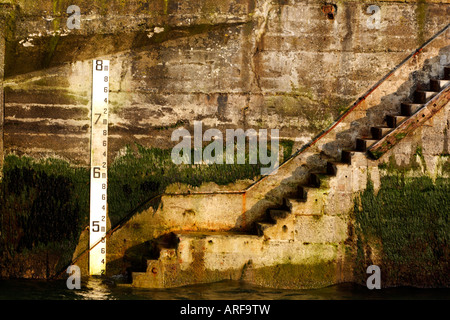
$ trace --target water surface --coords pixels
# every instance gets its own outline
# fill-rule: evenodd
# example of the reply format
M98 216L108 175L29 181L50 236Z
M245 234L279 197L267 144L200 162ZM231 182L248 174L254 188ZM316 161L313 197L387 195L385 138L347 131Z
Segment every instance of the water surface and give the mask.
M408 299L435 300L450 299L450 289L390 288L375 290L370 290L363 286L352 284L342 284L319 289L305 290L288 290L264 288L247 284L237 281L226 281L209 284L192 285L179 288L157 289L150 289L134 288L117 284L112 280L104 280L97 278L82 279L81 289L68 290L65 280L48 281L34 280L0 280L0 300L128 300L353 300L370 299L385 300Z

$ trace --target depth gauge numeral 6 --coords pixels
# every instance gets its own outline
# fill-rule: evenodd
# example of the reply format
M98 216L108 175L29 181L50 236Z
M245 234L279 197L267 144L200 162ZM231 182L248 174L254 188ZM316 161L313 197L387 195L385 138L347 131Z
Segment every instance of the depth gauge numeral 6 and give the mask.
M101 174L100 172L101 168L99 167L94 167L93 170L93 178L100 178Z

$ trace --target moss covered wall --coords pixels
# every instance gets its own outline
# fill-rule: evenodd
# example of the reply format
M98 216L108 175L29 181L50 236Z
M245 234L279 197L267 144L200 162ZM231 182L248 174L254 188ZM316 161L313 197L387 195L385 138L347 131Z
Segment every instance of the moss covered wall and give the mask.
M365 272L368 265L375 264L381 267L382 286L448 287L450 285L447 275L449 269L450 255L449 241L450 231L450 178L448 149L449 127L449 106L446 106L422 127L406 137L376 163L376 175L368 176L366 189L355 197L354 217L356 251L355 260L355 278L363 284L367 276Z
M450 258L449 238L450 232L449 210L450 206L450 179L439 177L434 181L428 177L406 177L402 171L391 172L382 174L380 189L375 193L373 184L369 183L366 190L362 193L355 206L356 227L356 233L358 237L358 252L355 270L360 281L366 278L365 270L369 264L377 264L382 270L382 282L383 286L449 287L448 274Z
M40 160L12 155L7 155L3 171L3 178L0 183L0 277L44 277L53 276L71 261L83 230L89 225L89 172L88 168L72 166L63 160L49 158ZM217 165L186 165L178 166L172 163L170 156L171 151L137 146L133 151L131 147L111 165L108 171L108 217L113 228L122 220L153 206L158 206L159 201L146 203L146 201L165 191L170 184L184 184L189 188L194 188L208 182L224 185L247 179L251 181L259 177L261 165L240 164L223 166ZM27 262L26 256L34 256Z

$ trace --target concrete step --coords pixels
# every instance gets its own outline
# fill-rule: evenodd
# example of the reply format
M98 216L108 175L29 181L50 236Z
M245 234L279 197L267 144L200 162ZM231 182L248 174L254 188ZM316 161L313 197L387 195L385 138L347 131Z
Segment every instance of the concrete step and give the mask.
M266 222L257 222L256 224L256 228L258 236L263 236L266 230L274 226L275 226L275 224Z
M386 118L387 126L391 128L395 128L399 125L404 121L410 117L406 116L399 116L387 115Z
M309 178L309 186L310 186L314 187L319 188L321 184L321 180L319 174L317 173L310 173Z
M450 66L446 66L445 68L444 66L444 79L446 80L450 80Z
M281 220L275 224L273 224L262 222L257 224L258 235L259 237L264 236L265 239L278 240L286 241L294 239L294 229L293 219L289 220L291 221L285 220Z
M332 176L336 176L338 170L339 162L329 161L327 163L327 167L326 171L328 175Z
M253 235L245 232L233 231L181 231L176 233L176 235L180 240L180 242L185 240L189 241L197 239L201 239L210 238L212 239L217 238L223 238L244 239L256 237Z
M365 152L354 150L343 150L341 153L341 162L345 164L352 165L356 163L363 162L365 162L367 159Z
M424 104L411 103L403 102L405 103L401 103L401 115L404 116L410 116L412 115L418 110L424 106Z
M307 201L300 201L297 199L287 198L287 201L290 208L290 213L292 216L305 215L322 215L324 210L325 201L327 197L329 190L327 189L322 189L307 187L303 187L307 190L304 191L308 194Z
M363 139L359 138L357 139L356 140L356 150L359 151L365 152L371 146L375 143L379 141L378 140L372 139Z
M309 176L309 181L308 185L309 187L318 188L326 188L328 187L331 176L325 171L326 172L311 172Z
M424 104L426 103L433 97L438 93L434 91L428 91L416 90L414 94L414 101L415 103Z
M392 131L392 128L380 126L378 127L371 127L371 133L373 138L376 139L380 140L381 139L390 132Z
M277 220L283 219L290 215L290 211L289 210L277 209L269 209L269 216L275 221L279 221Z
M430 90L433 91L439 92L446 87L446 86L450 84L450 80L430 79Z
M307 196L306 189L304 186L298 186L297 189L297 191L294 197L287 197L292 199L296 199L300 202L305 202L307 200ZM286 203L287 204L287 200L284 200Z

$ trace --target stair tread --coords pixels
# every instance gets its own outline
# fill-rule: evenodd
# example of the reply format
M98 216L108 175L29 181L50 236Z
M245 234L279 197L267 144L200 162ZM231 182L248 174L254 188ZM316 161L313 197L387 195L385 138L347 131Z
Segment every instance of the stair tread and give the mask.
M313 170L309 172L310 174L319 175L327 175L326 169L325 171L315 170Z
M320 189L318 188L313 186L307 185L303 185L299 187L303 188L304 191L315 190ZM291 198L294 199L296 198ZM289 197L288 199L290 199Z
M357 138L356 141L356 148L357 150L365 152L372 145L379 141L379 139L367 138Z
M332 160L334 161L328 161L331 163L335 165L343 165L343 163L337 160Z
M438 91L426 90L416 90L417 93L435 94L439 92Z
M430 81L446 82L450 82L450 79L445 79L431 78Z
M371 127L371 131L373 138L377 140L378 141L388 134L393 130L393 128L386 126L374 126L376 127Z
M387 115L387 117L398 118L407 118L410 116L396 115Z
M401 115L404 116L410 116L412 115L422 108L425 104L421 103L402 102L401 105Z
M179 235L185 237L198 237L225 236L234 236L232 237L239 236L249 236L251 237L255 235L253 235L245 232L233 231L178 231L180 232L175 232L175 235Z
M342 150L342 152L351 153L365 153L363 151L353 150Z
M387 125L391 127L391 128L395 128L401 123L405 120L409 118L411 116L393 115L386 115Z
M450 79L430 79L430 86L432 90L438 90L440 91L446 87L446 86L450 84Z
M275 213L273 214L280 213L290 213L289 209L269 209L269 213Z
M400 104L404 105L415 106L421 106L425 105L423 103L411 102L403 102Z
M349 165L350 164L339 161L330 161L330 163L332 163L334 165L339 166L343 166L348 167Z
M275 225L277 223L263 222L257 222L257 224L263 227L270 227Z
M372 128L383 129L392 129L388 127L383 125L379 125L377 126L372 126Z
M307 185L303 186L302 185L303 190L308 194L308 193L321 192L325 192L323 191L329 188L323 188L311 186L305 186ZM289 201L294 201L299 203L302 202L306 202L307 200L307 198L289 197L289 196L284 198ZM308 197L307 195L306 197ZM290 214L290 211L289 212Z
M269 212L270 217L276 222L276 221L284 219L290 215L291 214L290 210L281 210L271 209Z

